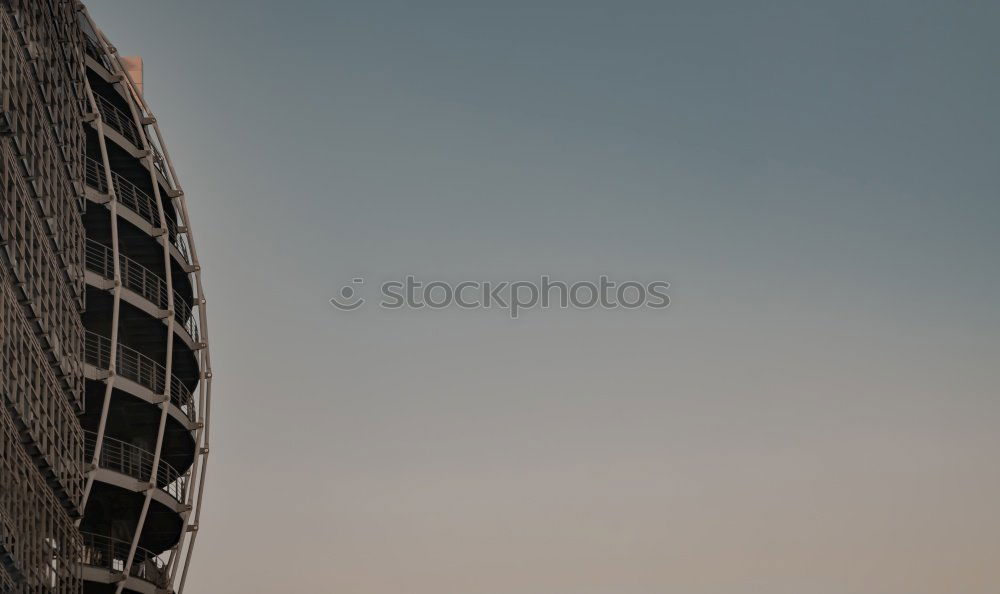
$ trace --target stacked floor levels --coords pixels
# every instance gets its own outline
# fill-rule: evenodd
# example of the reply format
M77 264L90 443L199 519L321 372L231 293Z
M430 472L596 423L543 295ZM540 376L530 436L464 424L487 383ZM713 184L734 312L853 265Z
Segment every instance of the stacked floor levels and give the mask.
M122 61L79 3L57 0L1 1L0 17L2 116L0 267L0 383L0 592L166 592L182 590L197 529L208 448L207 419L211 377L205 333L205 302L183 194L143 96L134 62Z

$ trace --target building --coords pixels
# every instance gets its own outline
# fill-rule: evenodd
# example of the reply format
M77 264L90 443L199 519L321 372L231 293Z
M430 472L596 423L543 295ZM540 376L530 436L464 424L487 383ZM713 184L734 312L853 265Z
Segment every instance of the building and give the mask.
M68 0L0 0L0 495L0 593L182 592L197 534L208 452L211 373L200 271L183 194L158 125L142 95L142 61L120 57L79 2Z

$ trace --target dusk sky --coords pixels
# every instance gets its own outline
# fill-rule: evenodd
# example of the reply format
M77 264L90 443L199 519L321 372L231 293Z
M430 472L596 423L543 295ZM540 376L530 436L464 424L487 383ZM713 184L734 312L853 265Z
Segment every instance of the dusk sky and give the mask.
M206 286L214 376L212 452L203 518L188 593L498 594L995 594L1000 586L1000 394L1000 166L1000 3L913 2L429 1L88 0L89 9L122 54L144 57L146 97L161 124L186 195ZM529 310L516 321L498 310L336 310L327 301L354 277L365 277L364 291L411 274L429 280L596 280L670 281L667 310Z

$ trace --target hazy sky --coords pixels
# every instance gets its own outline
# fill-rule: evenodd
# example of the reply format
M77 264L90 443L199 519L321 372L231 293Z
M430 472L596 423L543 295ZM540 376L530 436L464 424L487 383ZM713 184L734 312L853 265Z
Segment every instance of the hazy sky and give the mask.
M143 55L147 96L159 118L186 189L207 287L215 382L211 477L190 593L506 594L994 594L1000 587L1000 397L1000 278L1000 116L1000 4L993 2L403 1L89 0L91 12L123 53ZM572 281L606 273L618 279L669 280L672 305L667 311L530 311L514 322L498 311L336 311L326 302L350 278L533 279L544 273Z

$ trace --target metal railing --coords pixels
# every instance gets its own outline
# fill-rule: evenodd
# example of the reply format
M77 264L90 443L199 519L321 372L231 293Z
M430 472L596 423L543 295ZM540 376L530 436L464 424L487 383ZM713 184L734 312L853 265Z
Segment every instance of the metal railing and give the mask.
M159 227L160 221L155 199L132 182L126 179L116 172L112 172L112 180L118 201L138 215L153 227ZM107 179L102 163L90 157L85 158L85 180L87 185L102 193L108 193ZM190 263L191 259L186 237L179 232L177 221L168 218L166 222L167 229L171 243L177 248L186 262Z
M112 71L111 63L107 57L97 45L96 41L88 35L84 36L85 41L84 46L85 52L99 63L110 72Z
M120 255L121 282L123 286L137 293L161 309L166 309L168 305L166 282L150 270L124 255ZM113 249L89 238L86 243L86 268L109 280L114 279L114 262ZM197 343L201 338L199 321L190 303L175 291L174 296L174 319L191 337Z
M94 94L97 106L103 121L137 147L141 146L140 139L132 115L127 113L99 94Z
M97 160L90 157L85 157L85 180L88 186L92 187L101 193L108 193L107 179L104 173L102 164Z
M86 532L81 533L83 543L81 561L85 565L96 567L123 574L128 561L131 543L127 541ZM160 588L165 588L169 582L169 578L166 563L151 551L138 547L133 556L129 574L133 577L149 582Z
M119 257L122 285L140 295L160 308L165 308L167 303L167 292L166 283L158 275L124 255ZM107 279L114 279L114 258L112 249L91 239L86 240L86 255L85 262L88 269Z
M141 385L158 394L164 394L166 372L163 366L132 348L119 344L117 349L116 364L116 373ZM85 344L85 362L101 369L109 369L111 358L111 339L87 330ZM170 399L192 422L196 419L196 408L192 392L173 374L171 378Z
M154 227L159 227L159 216L157 206L154 198L133 183L116 172L112 171L111 176L116 196L119 201ZM87 184L102 193L108 193L108 185L102 162L87 156L85 172Z
M149 481L152 474L154 454L127 442L106 436L105 435L98 463L99 467L118 472L142 481ZM183 503L185 498L187 477L161 459L157 471L156 486L173 497L177 501ZM85 461L89 463L96 448L97 440L97 432L84 431Z
M200 320L196 313L189 302L181 297L181 295L174 291L174 314L176 322L182 326L195 343L200 343L201 339Z
M95 99L98 103L98 108L102 116L109 124L113 128L134 143L137 148L141 148L139 136L130 136L135 133L134 119L129 115L109 101L99 95L95 94ZM84 47L86 54L90 56L112 74L116 70L112 64L110 57L103 52L89 36L85 34L85 42ZM161 152L154 146L150 146L154 155L153 161L156 168L164 178L168 177Z

